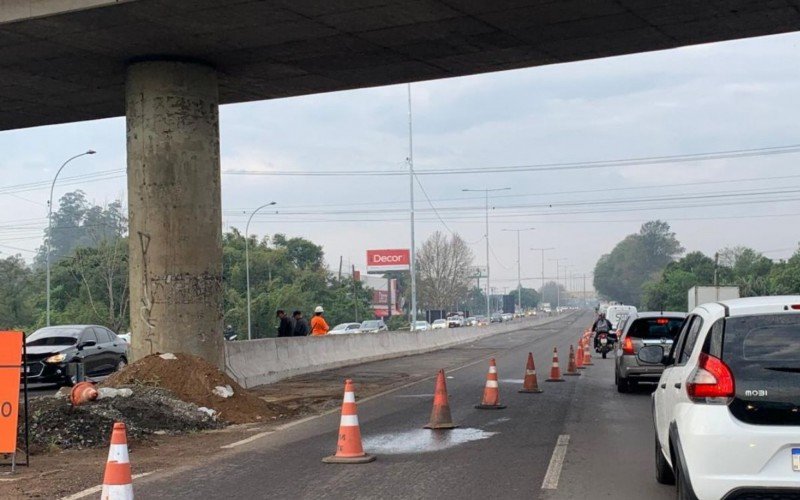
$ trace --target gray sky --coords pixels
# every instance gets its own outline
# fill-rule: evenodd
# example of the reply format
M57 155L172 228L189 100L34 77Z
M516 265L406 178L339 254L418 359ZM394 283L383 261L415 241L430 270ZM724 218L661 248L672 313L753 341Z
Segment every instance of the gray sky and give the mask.
M413 84L415 163L417 170L581 162L768 147L799 144L797 111L800 99L800 34L791 34L629 56ZM797 153L685 163L578 170L478 174L420 175L420 181L449 228L472 244L477 264L484 264L483 194L461 192L463 188L513 188L491 202L492 285L512 287L516 285L516 235L500 229L536 227L522 236L523 278L541 275L540 254L529 247L557 247L546 258L564 257L575 275L591 271L598 257L650 218L667 219L686 249L709 253L726 246L743 244L764 252L770 258L787 258L800 240L800 170ZM244 227L246 212L274 199L280 213L255 217L250 232L306 237L322 245L333 269L340 257L364 269L366 248L408 247L408 176L290 176L234 175L224 172L319 171L353 170L403 172L408 151L406 86L402 85L226 106L221 111L224 228ZM41 242L50 179L64 159L88 148L97 149L98 155L78 159L64 170L63 178L111 170L110 179L57 184L56 197L80 187L99 205L125 196L125 126L121 118L0 133L0 188L38 182L34 189L0 189L0 252L30 257ZM437 229L446 230L417 186L418 242ZM629 202L634 200L762 190L762 195ZM562 202L583 202L599 199L606 203L594 209L587 205L541 206ZM556 263L547 261L545 275L554 276ZM538 287L539 279L524 282Z

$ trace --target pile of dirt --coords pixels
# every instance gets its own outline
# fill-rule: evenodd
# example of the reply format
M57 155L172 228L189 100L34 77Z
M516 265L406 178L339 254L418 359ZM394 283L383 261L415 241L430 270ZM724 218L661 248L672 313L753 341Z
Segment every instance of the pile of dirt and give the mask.
M122 421L126 424L128 437L131 442L141 442L155 434L175 435L223 427L220 423L194 405L178 399L167 390L149 387L137 387L129 397L106 398L77 407L71 405L68 398L61 394L33 399L29 402L30 420L30 439L31 451L35 453L60 449L78 449L108 446L114 422ZM23 437L22 426L19 435Z
M101 386L120 388L142 386L160 387L168 390L181 400L215 410L217 418L233 424L270 421L289 416L291 412L282 406L268 403L247 391L213 365L198 357L176 352L174 355L150 355L130 365L123 370L109 377ZM233 389L233 395L227 398L214 393L215 388L229 386Z

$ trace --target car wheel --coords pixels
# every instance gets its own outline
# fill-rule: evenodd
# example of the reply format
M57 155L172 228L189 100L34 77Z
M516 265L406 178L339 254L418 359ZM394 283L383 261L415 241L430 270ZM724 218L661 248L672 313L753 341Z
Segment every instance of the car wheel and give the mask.
M628 393L630 390L629 382L626 378L618 377L617 380L617 389L619 393Z
M660 444L656 435L655 440L655 454L656 476L657 483L668 485L675 485L675 476L672 469L666 460L662 452Z
M127 366L127 362L125 358L120 358L115 371L117 371L117 372L122 370Z

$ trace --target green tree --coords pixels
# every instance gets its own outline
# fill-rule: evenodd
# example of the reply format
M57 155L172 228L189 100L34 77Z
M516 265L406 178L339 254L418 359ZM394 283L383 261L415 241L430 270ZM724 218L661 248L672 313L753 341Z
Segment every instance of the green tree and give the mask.
M21 256L17 255L0 260L0 329L19 329L28 330L35 323L36 313L36 284L34 275Z
M562 284L552 281L545 283L540 292L541 302L550 304L554 310L560 302L561 305L565 304L568 296L566 288Z

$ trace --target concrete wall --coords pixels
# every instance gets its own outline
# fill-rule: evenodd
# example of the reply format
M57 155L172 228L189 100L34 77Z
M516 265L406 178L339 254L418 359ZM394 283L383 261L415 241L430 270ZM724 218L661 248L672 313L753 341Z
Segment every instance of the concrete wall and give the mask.
M482 327L469 327L419 332L400 331L371 334L328 335L322 337L276 338L229 342L225 344L227 372L241 385L248 388L303 374L350 365L431 351L471 342L490 336L548 323L560 318L517 319L511 322Z

